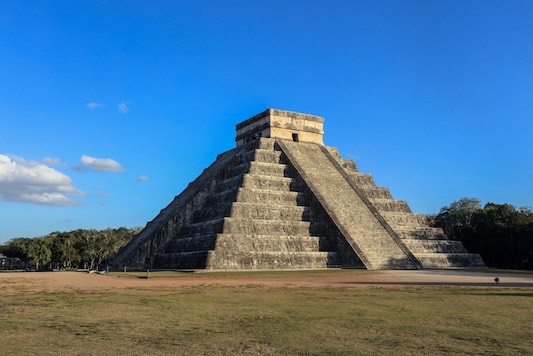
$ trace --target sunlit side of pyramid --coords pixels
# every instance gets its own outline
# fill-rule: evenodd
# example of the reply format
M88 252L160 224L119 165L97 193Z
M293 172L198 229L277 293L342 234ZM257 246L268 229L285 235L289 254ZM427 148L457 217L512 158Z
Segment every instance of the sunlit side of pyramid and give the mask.
M334 267L357 267L371 269L405 269L486 267L479 255L467 253L461 242L448 240L441 229L429 227L425 216L413 214L405 201L394 200L387 188L377 187L371 175L358 172L354 161L342 159L336 149L323 144L323 117L273 109L269 109L237 125L236 148L223 153L206 169L126 246L119 253L113 263L117 268L144 269L202 269L225 270L274 269L308 269Z

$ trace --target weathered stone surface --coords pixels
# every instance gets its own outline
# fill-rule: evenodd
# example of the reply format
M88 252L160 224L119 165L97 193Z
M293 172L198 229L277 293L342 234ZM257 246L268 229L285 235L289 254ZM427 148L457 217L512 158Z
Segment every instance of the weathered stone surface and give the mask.
M448 240L441 229L429 227L425 216L413 214L406 202L394 200L387 188L378 187L370 174L358 172L355 162L342 158L335 147L323 146L323 118L316 116L270 109L237 125L237 148L224 153L178 196L126 246L119 253L113 263L118 269L124 266L135 269L155 268L172 269L287 269L345 267L364 267L373 269L442 268L484 267L480 256L467 253L461 242Z

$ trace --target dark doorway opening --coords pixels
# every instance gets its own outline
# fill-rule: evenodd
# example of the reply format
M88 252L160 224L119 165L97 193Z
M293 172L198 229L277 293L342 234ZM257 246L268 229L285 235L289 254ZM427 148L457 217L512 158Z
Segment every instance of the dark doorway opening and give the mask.
M299 138L297 133L293 133L292 136L293 141L295 142L299 142Z

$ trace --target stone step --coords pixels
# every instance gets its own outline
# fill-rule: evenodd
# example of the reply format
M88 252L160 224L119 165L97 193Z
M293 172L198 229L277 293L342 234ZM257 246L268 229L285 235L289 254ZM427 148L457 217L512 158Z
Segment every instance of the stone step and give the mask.
M360 188L362 192L366 195L366 197L370 199L373 198L391 198L392 200L392 196L387 188L383 187L373 187L361 186Z
M232 203L227 201L212 201L210 198L203 208L198 210L194 212L193 217L190 223L199 223L201 222L229 216L231 212Z
M215 248L217 236L216 234L206 234L208 235L189 236L185 236L173 239L169 242L165 248L165 253L189 252L196 251L211 250Z
M416 253L415 257L420 261L424 268L433 268L437 269L448 268L482 268L486 267L479 254L461 253Z
M377 258L373 258L371 264L370 269L416 269L413 263L409 263L407 259L406 261L405 255L394 255L385 257Z
M374 207L381 213L388 212L398 212L411 213L411 210L408 205L405 201L386 199L374 199L370 201Z
M245 162L240 164L232 166L227 169L227 174L226 178L231 178L237 176L242 175L248 171L249 170L250 162Z
M321 246L319 237L313 236L295 236L273 235L255 235L253 236L241 234L218 234L216 238L216 248L226 251L232 251L237 254L244 253L248 251L275 252L317 252L321 251Z
M219 182L216 187L215 194L218 193L225 192L232 189L235 189L241 186L245 175L239 175L229 178L228 178Z
M426 239L435 240L433 239L442 240L446 240L448 239L441 228L425 227L421 227L417 228L395 228L395 231L401 239Z
M248 219L254 219L273 220L276 224L278 220L293 221L309 220L310 214L310 207L298 206L275 205L260 203L252 203L236 202L232 204L229 216L233 218Z
M373 178L371 174L366 173L362 173L348 170L347 172L352 181L353 182L359 186L364 186L369 188L376 187L376 185Z
M268 163L255 161L251 161L249 168L248 173L253 175L270 176L283 177L287 177L287 171L288 169L287 165L278 163Z
M238 270L243 269L309 269L335 267L338 265L338 257L336 252L270 252L264 251L258 252L254 251L238 254L226 253L223 251L210 251L209 262L218 269Z
M357 172L358 170L355 162L354 161L354 160L349 159L345 159L341 158L341 166L349 172Z
M300 192L286 191L275 191L273 190L267 191L259 189L252 189L240 188L237 193L236 200L240 202L257 203L280 205L305 205L305 199L304 194Z
M252 189L270 190L283 191L300 191L299 186L296 180L297 179L286 177L264 176L247 174L244 177L242 185L243 188Z
M225 218L215 218L215 219L189 224L183 226L180 231L180 237L188 237L199 236L204 235L215 234L222 231L222 226L223 228Z
M240 187L236 186L228 189L224 191L220 191L212 194L208 199L208 203L206 204L213 204L229 202L235 201L238 192Z
M387 230L375 217L372 211L364 200L356 193L348 180L344 169L338 165L338 161L321 146L303 142L297 143L279 140L279 144L287 158L299 173L305 183L323 207L335 225L340 228L347 243L356 251L363 262L371 268L374 264L373 257L403 255L403 264L399 260L393 262L399 265L416 267L416 261L409 259L408 256ZM382 195L389 194L386 188L372 188L369 192Z
M363 236L358 236L357 240L358 242L357 244L361 250L365 252L365 256L375 257L386 256L391 256L402 253L400 247L393 240L392 242L382 239L376 238L375 233L369 232Z
M401 212L381 212L381 214L386 221L390 225L394 228L395 227L401 227L405 226L410 227L427 227L428 225L427 219L425 215Z
M395 202L394 198L392 196L388 197L381 197L367 196L367 198L370 202L372 204L386 203L390 203Z
M404 239L403 242L409 249L413 254L418 253L468 253L460 241L446 240L431 240L409 239Z
M165 253L190 252L208 250L221 249L235 253L244 253L249 251L294 252L316 252L329 250L328 243L321 243L320 238L315 236L295 236L273 235L256 235L234 234L207 234L209 235L187 236L179 237L169 242L165 248Z
M247 219L225 218L223 229L223 234L235 234L258 235L269 235L274 234L294 236L312 236L317 234L318 230L318 225L310 222L302 221L278 221L274 223L270 220Z
M275 145L275 139L264 138L260 138L258 141L257 149L272 150L273 152Z
M156 255L154 261L153 268L155 269L159 268L172 269L205 269L207 265L209 253L208 249L203 251L184 252L168 253L161 253Z
M248 160L261 162L268 163L285 163L281 156L281 152L263 149L256 149L245 153L243 157L244 160Z

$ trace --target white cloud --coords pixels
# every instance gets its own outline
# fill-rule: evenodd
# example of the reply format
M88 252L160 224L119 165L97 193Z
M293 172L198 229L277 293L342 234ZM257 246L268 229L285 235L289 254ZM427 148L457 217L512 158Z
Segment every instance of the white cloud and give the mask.
M150 179L149 176L143 175L137 177L137 181L142 182L146 182Z
M18 202L46 205L57 205L61 206L74 205L80 202L67 196L68 195L84 195L82 191L73 186L71 178L64 174L39 162L32 161L28 161L18 157L0 154L0 200Z
M104 107L106 106L100 103L94 102L90 102L86 104L86 107L92 110Z
M124 102L122 102L118 104L118 107L119 111L123 113L127 113L130 109L128 105Z
M86 171L111 172L123 172L124 170L122 166L116 161L112 159L108 158L96 158L85 155L82 155L80 160L84 165L80 167L74 167L75 170Z

